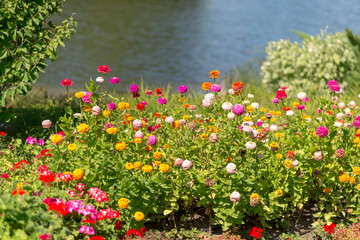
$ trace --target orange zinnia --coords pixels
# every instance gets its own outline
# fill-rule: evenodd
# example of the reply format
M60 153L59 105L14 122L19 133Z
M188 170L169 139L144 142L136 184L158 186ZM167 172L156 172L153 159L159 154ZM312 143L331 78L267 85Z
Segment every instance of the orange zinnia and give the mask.
M189 108L190 106L190 104L183 104L184 108Z
M154 117L160 117L162 115L159 113L155 112L154 115Z
M202 89L205 90L210 90L210 88L212 84L209 82L204 82L202 85Z
M232 86L232 88L235 92L240 91L244 88L244 86L242 82L235 82Z
M219 78L220 72L217 70L212 70L214 71L210 71L210 78Z

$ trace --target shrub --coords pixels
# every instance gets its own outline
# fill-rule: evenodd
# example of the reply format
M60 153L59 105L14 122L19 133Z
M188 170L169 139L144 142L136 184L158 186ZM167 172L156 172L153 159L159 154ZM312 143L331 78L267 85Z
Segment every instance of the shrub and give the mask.
M71 17L60 24L56 25L51 22L46 22L50 15L61 12L63 4L66 0L58 0L48 1L44 0L32 1L5 0L0 6L0 34L0 39L2 43L0 46L0 105L5 106L7 96L13 100L16 94L24 95L31 89L31 85L36 82L39 72L44 72L44 68L48 65L45 62L46 59L54 60L56 57L56 50L59 45L64 46L64 38L69 38L74 31L76 24Z
M263 83L275 89L279 86L286 85L294 89L308 89L315 92L319 90L324 92L327 81L331 80L335 80L341 83L344 88L350 72L354 69L356 61L355 55L345 35L341 32L334 34L327 34L323 30L319 36L310 36L302 34L303 40L301 45L297 42L292 43L289 39L282 39L276 42L274 41L270 42L266 48L267 57L265 62L261 65L261 74L263 78Z

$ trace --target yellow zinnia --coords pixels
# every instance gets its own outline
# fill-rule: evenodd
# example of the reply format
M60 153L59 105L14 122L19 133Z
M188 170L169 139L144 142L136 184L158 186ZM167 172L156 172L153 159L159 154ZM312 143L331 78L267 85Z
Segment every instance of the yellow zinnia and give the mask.
M79 133L84 134L88 132L89 130L89 126L87 124L83 123L79 125L77 129Z
M125 209L127 208L129 204L129 200L125 198L120 198L118 201L118 205L120 209Z

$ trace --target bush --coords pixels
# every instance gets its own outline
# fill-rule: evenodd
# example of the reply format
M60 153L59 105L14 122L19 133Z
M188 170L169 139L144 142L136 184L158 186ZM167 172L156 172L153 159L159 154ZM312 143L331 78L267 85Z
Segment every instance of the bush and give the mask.
M16 94L24 95L31 89L32 84L36 82L39 72L44 72L44 68L48 65L45 62L46 59L54 60L56 57L56 50L59 45L64 46L64 38L69 38L74 31L76 24L71 17L60 24L56 25L51 22L46 22L49 16L56 13L60 13L65 0L56 0L48 1L44 0L28 1L6 0L0 6L0 39L2 43L0 46L0 106L4 106L8 97L13 100Z
M293 89L307 89L314 92L320 91L324 91L327 81L332 80L338 81L344 88L346 85L346 81L351 71L354 69L356 61L355 55L344 33L328 34L324 31L321 31L321 34L315 37L302 34L303 40L301 45L296 42L292 43L289 39L282 39L276 42L269 42L266 50L267 56L266 60L261 67L261 74L263 78L263 83L274 89L284 85L288 86Z

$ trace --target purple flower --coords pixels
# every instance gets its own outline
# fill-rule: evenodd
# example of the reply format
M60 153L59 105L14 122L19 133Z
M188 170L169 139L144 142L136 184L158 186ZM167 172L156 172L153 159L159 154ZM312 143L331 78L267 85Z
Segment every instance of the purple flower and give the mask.
M156 136L152 135L150 136L149 136L147 140L147 144L151 146L157 144L157 140Z
M91 227L83 225L79 230L79 232L87 235L94 235L95 233L94 229Z
M139 88L136 84L132 84L129 89L130 93L135 94L133 93L138 93L139 92Z
M325 126L321 126L317 128L316 131L316 135L319 137L323 138L327 136L328 134L328 130Z
M142 102L139 103L145 106L148 104L146 101L142 101Z
M116 84L119 83L119 78L118 77L114 77L110 79L110 83L112 84Z
M221 90L221 86L216 84L212 84L210 88L211 91L214 92L220 92Z
M187 87L183 85L182 85L178 87L178 92L182 94L187 92Z
M259 127L261 126L263 122L262 121L258 121L257 124L258 128Z
M232 110L235 115L242 115L244 113L244 109L243 105L239 104L235 104Z
M33 144L37 144L37 139L30 136L26 139L26 141L27 143L33 145Z
M116 110L116 106L115 103L109 103L107 107L109 111L115 111Z
M166 104L167 103L167 99L165 98L159 98L158 101L159 104Z
M44 139L39 139L38 141L38 145L42 146L46 144L45 143Z
M272 104L278 104L279 103L279 99L277 98L275 98L272 100Z

